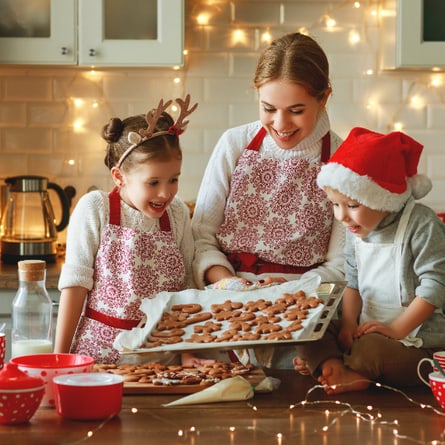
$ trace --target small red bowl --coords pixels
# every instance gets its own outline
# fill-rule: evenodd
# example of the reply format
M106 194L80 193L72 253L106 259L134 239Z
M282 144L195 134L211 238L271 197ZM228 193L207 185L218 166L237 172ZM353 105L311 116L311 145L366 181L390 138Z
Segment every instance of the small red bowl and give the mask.
M124 378L122 376L108 373L93 372L93 373L64 375L56 376L53 380L56 410L59 415L67 419L82 420L97 420L111 418L119 414L121 410L123 391Z
M19 370L17 364L7 363L0 373L0 424L19 424L29 421L39 407L45 391L43 379L30 377Z

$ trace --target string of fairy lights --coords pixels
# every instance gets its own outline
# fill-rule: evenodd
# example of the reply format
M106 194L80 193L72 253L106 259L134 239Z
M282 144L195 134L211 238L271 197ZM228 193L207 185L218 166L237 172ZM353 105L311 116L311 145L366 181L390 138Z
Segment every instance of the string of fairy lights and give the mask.
M191 425L186 428L177 428L178 420L174 417L166 419L155 413L152 406L148 408L134 407L128 409L129 414L137 416L144 416L148 422L154 415L157 422L167 422L167 426L171 436L175 435L179 444L199 445L204 444L209 436L214 440L218 437L225 437L229 440L224 442L233 445L241 443L248 437L253 438L268 438L270 445L283 445L295 443L296 439L306 439L320 437L328 444L330 432L338 439L339 435L338 429L341 419L349 417L355 421L355 427L357 431L365 424L371 428L378 427L383 428L396 444L407 442L422 445L445 445L445 430L436 438L428 440L422 437L409 436L402 433L404 426L398 419L388 419L383 409L368 404L357 407L348 402L334 399L310 400L311 396L318 390L324 391L323 385L316 384L307 390L304 399L283 408L283 414L282 419L289 418L289 425L293 425L297 419L302 426L306 419L304 415L306 410L311 409L311 414L318 411L320 418L318 427L298 430L290 426L282 430L274 431L272 426L277 422L271 423L262 414L262 410L250 401L245 404L252 412L251 424L240 426L203 426ZM445 412L439 410L434 406L417 401L400 389L374 382L375 387L398 394L412 404L414 409L429 411L433 415L444 418ZM88 431L77 440L70 442L65 445L78 445L94 438L112 419L110 418L99 423L96 428ZM349 424L344 439L351 439L353 434ZM381 434L378 443L389 443L381 440L390 440Z

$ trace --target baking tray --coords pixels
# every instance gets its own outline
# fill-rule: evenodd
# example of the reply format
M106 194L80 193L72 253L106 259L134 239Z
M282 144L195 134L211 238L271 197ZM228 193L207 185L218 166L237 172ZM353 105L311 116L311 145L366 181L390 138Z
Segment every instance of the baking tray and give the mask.
M133 332L127 332L124 334L138 346L118 348L122 354L162 352L177 352L216 349L225 350L268 345L315 341L323 336L330 321L337 314L337 308L347 283L343 281L316 283L309 281L300 282L299 280L274 286L243 292L220 290L205 291L191 290L171 293L167 292L160 293L153 299L145 302L145 311L148 317L145 328L133 328ZM308 296L315 295L321 298L324 302L316 308L310 310L307 318L303 322L303 329L292 333L292 339L286 340L264 340L234 341L203 343L196 343L184 341L172 344L166 344L154 347L140 347L143 341L155 328L164 311L168 312L173 305L182 304L198 303L202 305L202 312L210 311L210 305L223 303L227 300L246 302L261 299L274 301L280 298L287 292L292 293L302 289ZM193 325L187 325L183 339L187 339L193 332ZM283 321L279 323L284 327L291 322ZM220 332L224 331L228 325L223 323L223 327ZM125 344L125 340L119 344ZM140 338L136 342L135 338Z

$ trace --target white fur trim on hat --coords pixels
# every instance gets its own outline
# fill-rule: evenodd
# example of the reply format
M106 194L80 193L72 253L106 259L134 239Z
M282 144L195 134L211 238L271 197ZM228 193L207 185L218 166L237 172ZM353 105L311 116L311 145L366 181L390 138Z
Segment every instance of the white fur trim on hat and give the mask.
M413 194L409 185L406 191L401 194L393 193L380 186L368 176L362 176L338 163L331 162L322 166L317 178L317 185L321 188L329 187L372 209L377 210L394 212L400 210L408 199Z

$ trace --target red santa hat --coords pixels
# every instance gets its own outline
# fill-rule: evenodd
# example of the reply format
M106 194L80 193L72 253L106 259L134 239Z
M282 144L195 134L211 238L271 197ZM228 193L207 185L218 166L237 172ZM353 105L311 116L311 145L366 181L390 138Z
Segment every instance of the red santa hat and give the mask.
M421 144L405 134L400 132L392 132L388 134L381 134L359 127L355 127L327 163L323 165L317 178L317 183L320 188L329 187L372 209L392 212L400 210L411 195L416 199L424 197L432 188L431 180L426 176L417 173L418 162L423 148Z

